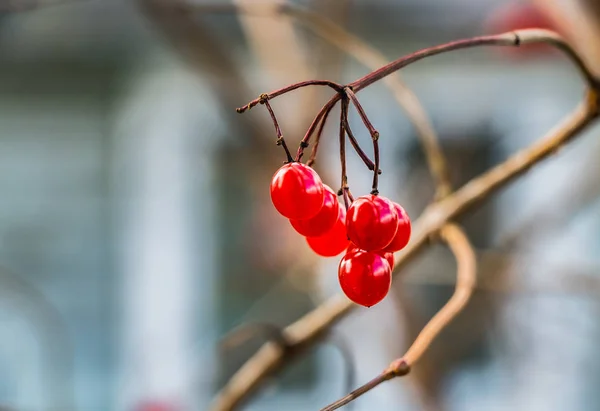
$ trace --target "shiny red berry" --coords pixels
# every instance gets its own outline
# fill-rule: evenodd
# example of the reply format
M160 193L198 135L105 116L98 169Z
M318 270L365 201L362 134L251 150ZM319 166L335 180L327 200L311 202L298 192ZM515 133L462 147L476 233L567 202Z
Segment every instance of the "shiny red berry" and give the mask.
M389 265L391 270L393 271L395 265L395 261L394 254L391 252L384 252L378 251L377 253L383 257L385 258Z
M291 219L290 222L294 229L300 234L309 237L314 237L322 235L331 229L338 219L340 207L336 193L328 186L324 184L324 195L323 204L319 212L313 218L298 220L300 219Z
M380 250L386 247L393 239L396 233L398 224L398 216L392 203L384 197L377 195L368 195L357 198L351 205L348 210L346 221L347 232L349 239L361 249L368 251Z
M389 292L391 285L391 269L386 259L374 252L356 251L345 255L340 262L338 270L338 276L341 287L344 292L349 299L356 303L367 307L371 307L381 301Z
M394 269L395 261L394 254L391 252L386 252L382 250L378 250L374 252L385 258L388 263L392 271ZM363 251L365 250L360 250L356 245L351 242L346 251L346 254L350 254L350 253L359 251Z
M405 210L398 204L394 202L393 204L396 210L398 217L398 228L395 235L393 240L384 249L384 251L389 252L395 252L403 249L408 243L410 239L411 233L411 222L409 217Z
M338 205L339 211L339 215L337 220L333 227L329 231L322 235L317 237L306 237L307 242L311 249L318 255L326 257L333 257L340 254L347 249L349 242L346 233L346 223L345 225L346 211L342 205Z
M316 172L311 168L301 163L294 162L283 165L273 176L270 187L271 198L274 205L278 212L284 216L291 219L307 219L315 216L319 211L323 204L324 190L322 181Z

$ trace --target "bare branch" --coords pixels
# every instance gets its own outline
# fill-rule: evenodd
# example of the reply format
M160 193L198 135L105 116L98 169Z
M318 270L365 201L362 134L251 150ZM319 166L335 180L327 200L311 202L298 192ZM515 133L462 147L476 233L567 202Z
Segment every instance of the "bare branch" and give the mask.
M228 12L247 13L265 16L284 14L296 19L296 22L302 25L329 43L355 58L360 63L372 70L374 70L389 63L388 59L384 55L361 39L354 35L324 16L293 4L284 4L273 5L250 8L242 8L232 4L224 5L198 5L196 10L202 12ZM389 87L398 103L403 108L414 127L423 147L430 171L437 189L436 198L440 198L448 194L451 190L446 162L435 131L425 111L417 97L403 81L400 74L396 73L384 79L384 83Z
M393 369L389 368L362 386L353 391L346 396L322 409L320 411L332 411L340 408L343 406L348 404L369 391L375 388L384 382L394 378L394 377L408 374L409 368L399 365L398 369L403 369L402 374L396 375Z
M237 347L256 335L261 335L268 341L272 341L278 344L282 347L288 347L287 339L281 327L274 324L266 323L246 323L248 324L243 324L231 331L220 340L220 348L225 351L230 350Z
M455 291L451 298L429 322L419 334L412 345L407 351L403 358L409 367L413 366L428 348L440 332L461 312L468 302L476 283L476 276L477 270L475 252L466 235L460 227L454 224L447 224L440 230L440 234L443 241L447 243L455 257L457 262L457 277Z
M300 143L296 156L295 161L300 161L304 153L304 149L309 145L311 137L319 124L321 122L326 118L339 99L340 94L337 94L329 100L321 109L317 114L313 121L310 125L303 138ZM321 132L322 130L318 131Z
M376 195L379 193L378 188L378 177L380 173L380 156L378 139L379 141L379 133L372 124L358 99L354 93L351 87L345 87L344 92L352 102L365 126L370 133L373 145L374 155L372 189L371 194Z
M384 79L384 84L389 87L398 103L404 110L415 129L423 147L430 171L437 189L436 198L440 198L448 194L451 190L448 171L444 155L439 144L439 140L428 116L416 95L412 91L403 81L399 73L395 74ZM296 18L298 22L326 41L352 56L360 63L372 70L376 69L387 64L388 60L383 54L360 38L350 33L327 18L304 8L289 4L281 8L281 12Z
M318 150L322 135L329 115L333 106L330 106L324 113L320 120L319 128L318 128L313 147L309 158L306 163L306 165L311 166L315 163L317 154L318 154Z
M298 83L267 93L262 94L258 97L247 104L243 106L236 109L237 113L242 113L252 108L257 105L262 101L266 100L270 100L282 95L303 87L318 85L319 86L326 86L330 87L339 92L343 89L343 86L334 82L329 81L325 80L311 80Z
M344 113L343 121L345 129L351 144L361 159L365 164L369 170L373 171L375 167L373 162L362 149L359 144L353 133L349 124L348 118L348 114L347 109ZM378 171L381 172L381 170Z
M432 47L426 48L396 60L377 70L347 85L356 92L413 63L425 58L452 51L468 48L483 46L513 46L518 47L525 44L544 43L549 44L557 48L567 55L579 70L590 88L597 88L598 82L582 60L565 40L553 31L540 29L524 29L497 35L483 36L455 41Z
M269 102L268 98L264 97L266 98L260 102L265 105L268 111L273 122L276 133L277 139L277 145L281 145L285 152L287 159L288 164L293 161L293 159L283 136L282 132L275 114Z
M468 302L476 282L476 260L475 253L466 235L460 227L451 223L444 226L440 231L441 239L448 244L457 261L457 279L454 293L449 300L440 310L425 326L402 358L395 360L378 376L339 400L322 409L321 411L333 411L347 404L386 381L396 377L407 375L412 367L426 351L437 336L462 310Z
M340 163L341 165L341 180L340 191L343 198L345 209L348 210L350 204L348 194L348 184L346 162L345 143L346 131L344 125L345 113L347 113L349 102L347 97L343 97L341 104L339 130Z

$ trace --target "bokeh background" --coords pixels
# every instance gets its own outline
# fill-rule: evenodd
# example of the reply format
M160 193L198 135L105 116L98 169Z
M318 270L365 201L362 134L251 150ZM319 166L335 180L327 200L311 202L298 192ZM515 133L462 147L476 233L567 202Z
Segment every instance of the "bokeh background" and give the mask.
M8 410L155 411L207 410L213 395L268 336L268 328L287 325L339 290L335 259L316 258L269 202L270 177L284 159L265 110L259 107L242 116L233 111L262 92L307 79L325 78L348 83L369 70L289 15L252 16L258 0L236 1L251 14L236 14L231 1L89 0L6 0L0 2L0 404ZM445 332L410 376L384 384L355 402L353 410L544 410L594 411L600 408L600 321L600 211L599 129L593 130L461 219L478 251L479 285L470 305ZM401 73L429 113L449 160L453 183L458 186L541 136L575 105L584 91L579 75L562 56L546 47L519 50L477 49L442 55L407 68ZM434 245L411 264L386 300L372 309L359 309L335 327L328 338L265 385L244 410L317 410L379 373L392 359L400 356L420 329L452 293L455 271L454 259L444 247ZM600 10L594 1L412 0L302 0L288 3L310 9L358 36L391 59L426 46L470 36L532 26L555 28L574 42L593 68L600 73ZM414 220L435 193L413 128L385 85L377 84L360 93L362 103L381 134L382 160L381 192L404 205ZM272 101L288 141L294 148L329 91L305 89ZM327 184L337 187L339 171L335 121L330 121L316 166ZM356 156L349 157L349 181L355 195L369 192L370 175ZM248 340L229 348L218 345L225 334L247 322L262 324ZM368 136L354 112L350 120L359 140L370 150Z

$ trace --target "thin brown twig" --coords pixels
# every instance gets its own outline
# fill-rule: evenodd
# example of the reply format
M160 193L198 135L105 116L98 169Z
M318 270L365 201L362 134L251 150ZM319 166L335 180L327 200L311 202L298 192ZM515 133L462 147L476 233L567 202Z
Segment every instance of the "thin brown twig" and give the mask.
M259 4L252 8L244 8L237 5L204 4L195 6L194 10L201 12L232 12L271 16L281 14L285 14L292 17L325 40L353 56L360 62L373 70L385 65L390 66L384 56L361 39L351 34L329 19L304 8L289 3L283 4ZM451 186L446 161L440 146L439 141L428 117L415 94L403 83L399 75L391 70L394 75L383 78L384 83L390 87L397 101L406 112L409 119L413 124L423 145L429 168L437 187L436 199L442 198L451 191ZM503 34L501 39L489 41L482 37L483 43L473 45L455 44L454 49L486 44L504 46L519 46L523 44L541 43L547 43L559 49L569 57L579 69L591 88L596 88L596 80L591 70L586 67L585 63L572 47L558 34L548 30L538 29L527 29ZM437 51L431 55L447 51L447 50Z
M325 80L311 80L297 83L281 88L271 92L262 94L258 97L247 104L243 106L236 109L237 113L242 113L248 110L262 102L265 98L269 100L275 98L279 96L303 87L318 85L321 86L327 86L332 88L338 92L342 90L343 86L337 83L331 81Z
M331 111L339 99L339 94L336 94L325 104L317 114L313 121L310 125L299 145L299 147L296 156L295 161L300 161L304 153L304 149L309 146L310 140L315 130L324 117Z
M455 257L457 262L457 276L455 290L452 296L448 301L420 332L414 342L403 357L403 360L411 367L418 361L441 331L462 311L468 302L471 296L476 283L477 266L475 252L465 233L458 225L449 223L445 225L440 231L441 239L448 245Z
M288 3L261 7L243 8L235 4L219 5L202 4L197 6L196 10L202 12L226 12L247 13L264 16L276 16L280 14L284 14L295 19L299 23L327 42L353 57L359 62L371 70L375 70L389 63L388 59L381 53L360 38L350 33L327 17L297 5ZM398 72L393 75L385 78L382 82L389 87L400 106L406 113L409 120L414 127L423 146L429 169L436 187L436 199L442 198L451 191L451 186L447 164L436 133L428 116L416 95L402 80Z
M373 171L375 168L373 161L371 161L367 154L363 151L353 133L349 124L348 117L348 107L346 107L343 120L344 126L350 142L353 147L361 159L365 164L370 171Z
M469 48L484 46L513 46L518 47L525 44L546 43L554 46L564 52L572 61L579 70L590 88L598 88L598 82L587 68L582 60L564 40L556 33L548 30L538 29L525 29L494 35L482 36L459 40L423 49L400 58L342 87L332 99L334 103L340 100L344 88L348 87L355 92L359 91L409 65L425 58L448 52ZM285 92L316 83L310 81L295 84L267 94L271 99L273 95L279 95ZM257 105L259 98L251 102L244 107ZM240 107L237 112L242 112Z
M373 143L374 157L373 178L371 194L376 195L378 194L378 177L380 173L380 156L378 139L379 141L379 133L374 127L357 97L354 93L351 87L345 87L344 92L352 102L360 117L371 136L372 142Z
M598 83L580 60L563 40L555 33L544 30L522 30L490 37L483 41L479 38L474 39L472 45L467 41L455 42L442 46L431 48L436 52L428 53L421 51L400 59L396 61L396 69L422 58L453 49L482 45L508 45L516 46L527 43L544 42L551 44L566 52L582 72L589 86L588 92L583 102L569 115L546 135L528 147L510 156L507 160L472 180L454 193L426 208L414 225L414 232L411 242L402 252L396 254L395 273L429 242L429 238L440 230L448 222L457 218L471 207L487 198L493 193L527 171L534 165L549 157L574 138L598 117ZM230 410L240 403L256 390L264 379L280 368L292 357L275 345L271 343L265 345L241 367L216 397L212 405L212 410ZM335 324L355 307L350 301L339 295L331 298L284 329L290 340L292 348L305 348L314 343ZM387 75L392 73L387 65L379 75ZM369 85L376 81L372 75L367 75ZM331 101L338 101L340 97L337 93ZM368 84L359 82L363 89ZM418 54L418 58L410 57ZM294 349L290 352L299 352Z
M260 103L265 105L269 113L275 128L277 139L277 145L281 145L284 150L287 157L287 163L293 162L293 158L288 148L284 138L280 127L275 114L269 102L268 98L264 94L264 99Z
M260 335L269 341L273 341L283 347L287 347L289 345L286 337L281 327L270 323L247 323L235 328L222 338L219 344L221 349L225 351L236 348L256 335Z
M368 117L362 105L353 91L351 87L345 87L344 92L352 102L358 113L365 126L369 132L373 140L376 140L379 136L379 132L375 128Z
M417 362L430 346L433 341L464 308L469 300L476 282L476 259L474 250L463 230L457 225L450 223L443 226L440 232L441 239L449 246L457 261L457 279L454 293L448 301L426 325L406 352L403 357L393 361L384 371L372 380L335 402L325 407L320 411L333 411L351 402L384 382L397 377L407 375L413 365Z
M316 135L314 144L309 158L306 163L306 165L311 166L315 163L317 154L318 154L318 150L323 132L326 124L327 119L331 111L331 108L325 112L322 118Z
M346 165L345 140L346 134L344 126L344 112L347 112L349 103L348 98L344 96L341 103L341 108L339 128L339 144L340 152L341 174L341 185L340 190L343 197L344 203L346 210L348 210L349 206L348 187L348 183Z
M439 54L462 49L483 46L519 46L527 44L540 43L547 43L559 49L569 57L578 69L590 87L597 88L598 82L582 60L566 41L556 33L549 30L539 29L524 29L496 35L482 36L459 40L424 49L396 60L381 68L347 85L357 92L408 65L425 58Z

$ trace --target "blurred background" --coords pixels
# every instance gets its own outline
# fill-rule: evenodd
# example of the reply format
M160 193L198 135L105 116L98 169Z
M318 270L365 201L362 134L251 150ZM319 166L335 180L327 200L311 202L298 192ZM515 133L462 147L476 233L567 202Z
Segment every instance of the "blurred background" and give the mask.
M350 83L370 70L324 40L301 19L282 12L254 14L253 8L264 1L56 0L6 0L0 2L0 406L5 410L160 411L207 410L214 394L269 335L258 331L242 344L224 350L218 343L230 330L249 322L263 324L262 330L289 324L339 290L336 273L338 258L318 259L271 205L267 185L284 158L265 110L260 107L240 117L234 110L263 92L315 77ZM593 130L462 219L479 256L479 285L469 306L442 335L411 376L386 383L355 402L353 410L597 410L600 402L599 306L600 286L600 177L598 129ZM404 69L402 75L429 113L449 160L453 183L456 187L537 139L574 107L584 93L581 79L567 60L543 45L520 50L475 49L438 56ZM411 264L386 300L372 309L359 309L335 327L329 337L266 385L243 409L252 410L316 410L344 395L349 389L372 378L405 350L419 330L452 293L455 273L454 257L442 246L433 246ZM554 28L573 41L595 71L600 73L600 7L590 1L426 0L307 0L282 2L309 9L362 38L391 60L423 47L460 38L533 26ZM381 192L404 205L414 221L435 193L415 131L388 89L377 83L358 95L381 135L382 161ZM295 148L329 91L304 89L272 101L289 144ZM326 128L316 168L331 187L340 185L335 119ZM349 159L349 181L355 196L369 192L371 176L354 153ZM351 125L369 153L369 137L352 110Z

